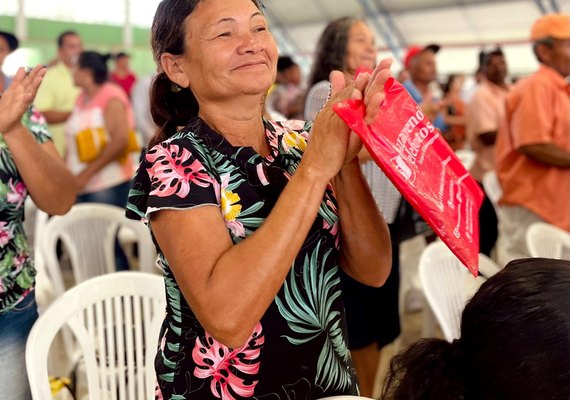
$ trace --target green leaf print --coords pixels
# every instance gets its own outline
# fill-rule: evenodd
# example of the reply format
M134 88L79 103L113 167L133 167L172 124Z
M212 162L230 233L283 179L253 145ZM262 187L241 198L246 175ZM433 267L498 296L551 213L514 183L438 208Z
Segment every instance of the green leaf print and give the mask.
M280 313L286 320L290 329L298 334L294 337L285 335L286 340L295 345L300 345L315 339L323 334L326 335L325 343L319 357L317 368L317 383L325 389L333 388L341 390L350 387L352 383L352 377L349 365L350 354L343 337L340 312L331 310L333 303L341 294L338 288L339 280L336 267L325 272L322 265L326 265L326 261L333 249L326 250L322 260L319 261L320 247L320 242L310 256L305 257L302 272L302 281L298 282L294 268L291 270L290 277L284 282L284 291L285 303L277 296L276 303Z
M0 182L0 195L1 197L5 197L8 194L9 190L8 186L3 182Z
M164 277L166 286L166 292L168 303L172 311L171 320L168 330L170 330L180 337L182 333L181 322L182 322L181 303L181 295L180 291L177 287L175 282L170 273L168 268L164 268L166 272ZM180 347L180 343L167 342L163 350L160 351L164 366L172 370L172 372L161 374L159 378L167 382L174 382L174 373L177 365L176 362L169 359L164 350L173 351L176 355ZM159 259L163 265L168 265L162 254Z
M21 272L19 274L16 280L16 282L21 288L25 289L30 288L33 284L34 282L34 278L35 274L33 274L34 269L28 268L23 268Z
M8 276L11 269L13 265L13 261L15 256L14 252L10 250L6 252L4 256L0 261L0 276Z

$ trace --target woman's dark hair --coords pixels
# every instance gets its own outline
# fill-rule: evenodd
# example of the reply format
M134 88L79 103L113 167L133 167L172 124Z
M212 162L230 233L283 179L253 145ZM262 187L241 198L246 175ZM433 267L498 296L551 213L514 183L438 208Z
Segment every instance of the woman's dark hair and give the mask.
M383 391L383 399L444 400L448 399L485 400L569 399L570 392L570 261L539 258L531 258L512 261L501 271L484 283L466 307L462 315L461 338L451 343L438 339L425 339L413 345L393 359Z
M111 54L101 54L97 52L91 51L85 51L79 54L78 61L78 67L82 69L91 70L93 78L96 84L100 85L104 83L108 80L108 72L107 61L111 58Z
M150 104L152 117L158 128L156 135L151 139L149 146L152 146L168 138L176 133L177 127L187 125L190 119L198 115L199 107L197 100L189 88L181 88L171 81L162 69L160 59L165 52L175 55L183 55L185 51L185 21L191 15L202 0L162 0L159 5L155 14L151 30L151 43L154 59L158 67L158 73L152 83L150 91ZM258 0L251 1L261 10L261 6Z
M346 68L346 64L345 60L350 29L355 23L362 20L352 17L344 17L329 23L321 35L318 42L311 72L309 76L308 88L321 81L329 79L330 73L334 70L344 71Z

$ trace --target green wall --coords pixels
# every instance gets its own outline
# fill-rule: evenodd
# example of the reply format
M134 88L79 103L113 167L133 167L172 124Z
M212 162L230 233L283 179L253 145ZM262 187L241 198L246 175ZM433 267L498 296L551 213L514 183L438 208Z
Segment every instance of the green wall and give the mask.
M47 63L56 56L56 41L59 34L64 31L69 30L76 31L82 38L84 45L84 49L105 52L116 52L125 50L131 54L131 65L133 70L140 75L151 73L155 70L155 66L150 49L150 29L133 27L133 47L129 49L122 49L122 43L123 27L99 24L88 24L36 19L27 19L28 39L20 43L20 47L30 49L28 64ZM15 32L15 17L0 16L0 30Z

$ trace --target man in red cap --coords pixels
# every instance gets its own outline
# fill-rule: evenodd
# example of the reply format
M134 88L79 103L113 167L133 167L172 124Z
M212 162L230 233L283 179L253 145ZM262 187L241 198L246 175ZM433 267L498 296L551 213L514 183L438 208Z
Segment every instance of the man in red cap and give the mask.
M440 46L435 44L431 44L424 47L417 46L413 46L409 48L404 58L404 65L410 76L410 78L402 84L428 117L440 131L444 131L445 127L445 123L441 112L442 104L434 95L431 88L431 84L435 82L437 73L435 55L439 51Z
M497 138L496 153L497 161L496 168L503 191L501 216L499 224L499 233L504 246L499 251L500 262L505 263L512 259L530 256L525 241L526 230L534 222L546 222L570 232L570 106L569 87L566 79L570 74L570 16L563 14L548 14L538 19L532 26L531 38L535 55L541 65L537 72L517 84L506 99L506 118Z

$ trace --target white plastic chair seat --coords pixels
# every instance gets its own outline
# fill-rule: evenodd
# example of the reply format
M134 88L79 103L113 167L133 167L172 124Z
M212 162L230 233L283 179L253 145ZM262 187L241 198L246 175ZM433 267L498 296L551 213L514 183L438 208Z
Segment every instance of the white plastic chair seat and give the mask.
M443 242L438 241L428 245L420 257L419 274L426 299L442 329L445 339L451 341L460 337L460 329L461 315L466 303L474 294L485 280L499 271L499 267L485 255L479 253L479 267L481 275L475 279Z
M474 151L467 149L459 149L455 151L455 153L462 163L465 168L469 171L473 165L475 161L476 157L476 153Z
M483 175L482 182L485 192L493 205L498 218L500 213L500 208L499 201L502 196L502 188L498 179L498 177L495 171L488 171Z
M81 282L92 277L116 271L114 251L117 235L130 241L136 241L139 254L139 270L145 272L158 272L155 266L156 256L155 248L148 230L141 222L127 219L124 214L125 210L119 207L105 204L91 203L75 204L68 213L62 216L54 216L48 221L43 229L40 240L41 252L45 260L48 272L53 282L56 294L60 295L65 291L65 287L56 251L58 240L62 241L70 258L75 283Z
M568 259L570 256L570 233L550 224L542 222L538 222L531 225L528 229L526 235L526 243L529 251L532 257L541 257L557 259Z
M50 346L56 335L64 326L69 327L78 344L85 363L89 400L113 399L118 400L149 399L154 398L154 389L156 378L153 362L156 352L160 327L164 317L165 299L163 279L156 275L139 272L119 272L93 278L83 282L68 291L54 302L37 320L28 337L26 349L26 366L32 394L33 400L46 400L52 398L48 378L48 355Z

